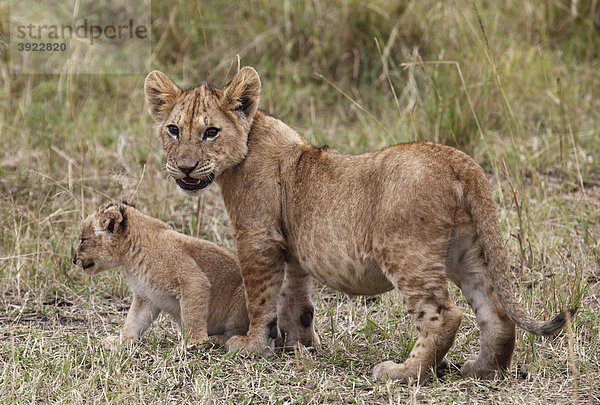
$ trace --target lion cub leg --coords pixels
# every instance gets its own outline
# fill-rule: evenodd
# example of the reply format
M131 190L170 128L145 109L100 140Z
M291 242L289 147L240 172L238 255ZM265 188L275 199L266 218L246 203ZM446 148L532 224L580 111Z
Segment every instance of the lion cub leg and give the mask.
M285 267L284 257L278 237L274 239L271 233L263 234L259 232L246 235L239 233L236 238L238 253L246 296L249 321L249 327L246 336L233 336L226 342L226 351L231 352L254 353L268 356L273 354L274 340L278 337L277 314L277 305L284 276Z
M497 371L506 370L510 365L515 344L515 326L506 313L495 294L489 280L474 275L462 283L461 287L464 295L475 313L477 323L480 329L480 352L478 356L465 362L461 370L461 375L483 378L492 378L496 376Z
M481 248L473 236L473 232L468 230L462 233L458 233L449 246L449 258L448 275L461 289L463 294L474 311L480 332L480 354L475 358L467 361L463 366L461 372L462 376L472 376L482 378L493 378L498 371L509 368L515 344L515 326L500 303L486 274L485 265L479 253Z
M105 342L114 345L124 344L138 340L145 331L150 327L153 320L157 317L160 312L160 309L154 306L149 302L140 296L134 293L132 303L125 322L122 328L120 337L117 336L105 339Z
M282 342L276 342L277 346L283 346L287 348L292 348L301 345L308 347L312 346L317 347L321 344L314 327L314 304L312 299L314 287L314 279L294 261L286 264L285 274L277 307L277 316Z
M182 328L185 332L187 339L187 344L190 345L203 342L208 339L207 318L208 320L208 307L210 296L210 282L204 273L198 273L196 269L185 274L195 274L183 283L182 293L180 300Z
M373 373L374 378L380 380L386 379L401 380L407 383L409 379L421 380L430 372L431 368L439 364L453 343L462 318L462 313L449 296L447 288L446 271L443 256L427 249L423 242L406 245L403 249L396 250L402 254L395 258L390 255L383 254L379 262L388 277L403 296L403 301L415 323L418 337L408 358L401 364L397 364L391 361L386 361L375 366Z

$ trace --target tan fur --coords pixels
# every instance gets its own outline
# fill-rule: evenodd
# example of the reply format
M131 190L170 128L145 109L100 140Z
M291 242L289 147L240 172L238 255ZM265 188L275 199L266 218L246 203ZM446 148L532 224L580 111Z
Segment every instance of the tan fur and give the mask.
M508 263L489 186L483 171L470 157L452 148L427 142L398 145L356 156L341 154L327 148L314 147L281 121L256 109L259 99L260 80L254 69L245 67L223 91L204 85L185 91L175 90L164 97L174 101L157 114L153 95L170 80L161 72L152 72L146 79L145 88L151 114L157 124L167 158L174 168L173 178L183 178L178 166L212 166L212 172L187 182L207 185L206 176L214 176L219 186L234 229L251 323L247 335L233 337L226 343L229 350L264 352L269 345L269 328L276 320L287 337L305 344L314 344L310 275L333 288L352 294L373 295L395 288L402 294L404 304L416 323L418 338L410 355L401 365L385 361L374 368L374 377L398 379L420 378L441 361L453 342L462 314L447 293L447 277L461 288L475 313L481 330L481 354L464 365L462 374L487 377L510 365L515 339L514 322L532 333L553 334L564 324L564 313L548 323L531 319L516 303L509 279ZM176 141L165 130L172 123L181 126L184 135ZM221 128L219 139L207 140L201 135L209 127ZM237 103L227 95L237 94Z
M162 221L145 215L131 206L116 201L103 205L83 221L79 245L74 254L73 263L92 274L122 266L129 286L133 292L133 300L120 336L111 338L106 341L115 344L135 341L147 330L161 311L168 313L186 333L188 344L202 342L212 335L224 341L231 336L246 333L249 323L247 314L242 280L235 257L232 253L210 242L178 233Z

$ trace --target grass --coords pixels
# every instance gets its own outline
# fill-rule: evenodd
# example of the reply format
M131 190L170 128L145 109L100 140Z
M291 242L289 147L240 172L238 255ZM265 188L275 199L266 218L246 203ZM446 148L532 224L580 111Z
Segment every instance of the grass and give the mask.
M171 321L162 316L138 345L111 353L100 345L101 338L119 331L131 299L122 275L116 272L89 278L72 267L70 260L82 217L108 198L126 198L147 213L171 223L177 229L233 248L231 228L216 186L196 201L183 196L164 177L162 151L144 106L143 76L85 75L10 75L3 46L8 37L7 1L0 2L0 228L0 399L2 403L43 402L84 402L377 403L499 402L506 403L592 403L600 401L597 380L600 374L600 259L599 242L600 188L600 4L562 0L527 0L522 2L348 1L313 1L188 2L180 1L152 3L153 67L163 70L185 87L207 80L221 86L237 67L237 57L260 72L263 84L262 107L287 122L315 144L328 144L344 152L358 153L398 142L426 139L453 145L471 154L489 174L514 275L518 277L523 305L535 316L547 318L560 309L577 304L580 308L569 332L553 338L538 338L519 331L513 365L502 381L462 380L455 369L477 350L478 333L472 313L453 284L449 287L465 314L456 342L447 356L448 372L419 386L374 382L370 376L373 365L386 359L403 360L414 342L415 333L395 291L376 298L350 297L320 286L316 295L316 320L324 348L318 352L282 354L270 359L235 357L213 344L186 349Z

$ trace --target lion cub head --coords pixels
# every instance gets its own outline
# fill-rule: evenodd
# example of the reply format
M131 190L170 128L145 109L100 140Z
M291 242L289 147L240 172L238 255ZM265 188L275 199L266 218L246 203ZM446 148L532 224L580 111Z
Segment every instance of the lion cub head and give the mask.
M247 151L247 138L258 106L261 83L257 73L252 67L243 67L223 90L205 83L187 90L182 90L162 72L153 71L145 78L145 94L150 114L155 122L166 156L166 170L182 190L193 195L205 188L221 173L237 164L245 158Z
M101 206L95 213L91 214L83 221L80 235L79 244L76 248L73 257L73 264L79 266L91 274L95 274L105 270L112 269L118 265L117 259L123 246L123 237L126 226L125 206L120 203L108 203Z

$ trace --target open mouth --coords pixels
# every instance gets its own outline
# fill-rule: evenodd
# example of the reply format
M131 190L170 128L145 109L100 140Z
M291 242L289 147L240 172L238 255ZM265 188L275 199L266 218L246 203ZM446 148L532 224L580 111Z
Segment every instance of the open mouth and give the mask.
M93 262L89 262L91 263L84 264L83 263L82 268L85 270L90 268L94 266L96 264Z
M180 188L190 191L195 191L206 188L207 186L211 184L214 179L214 175L215 174L211 173L203 179L196 179L188 176L181 179L177 179L176 181Z

